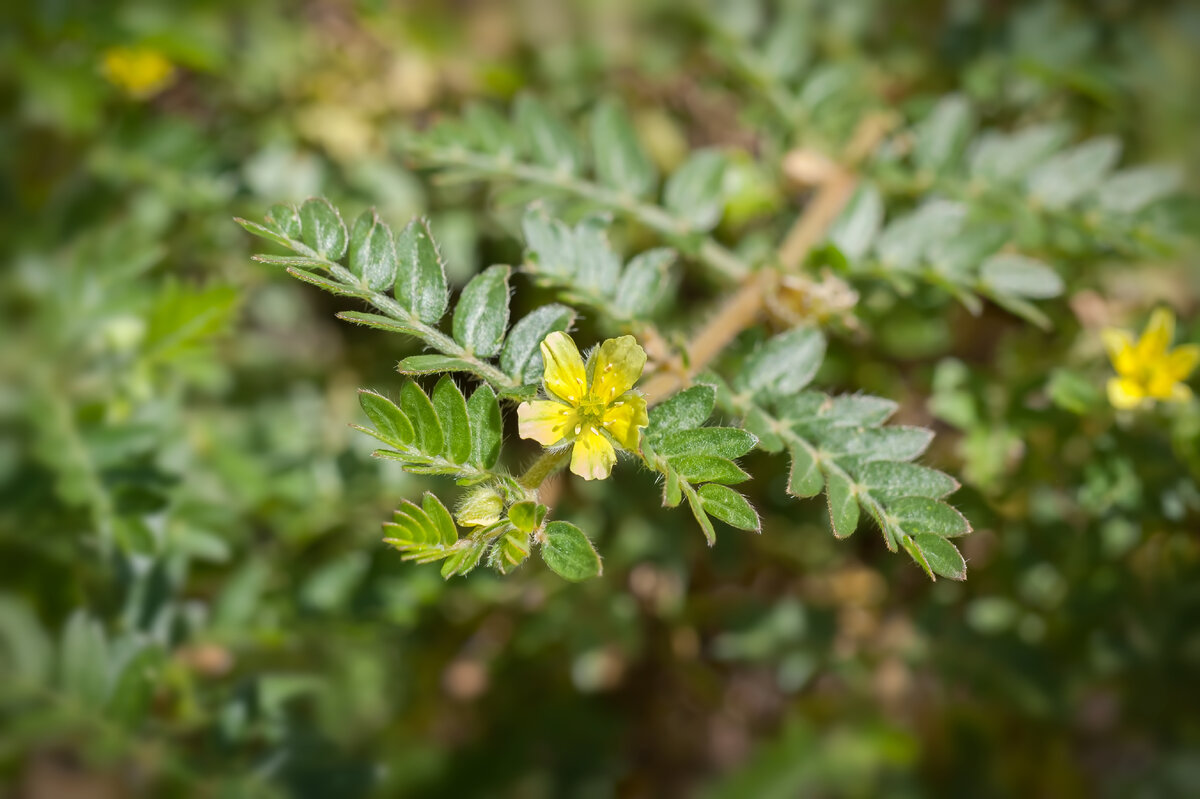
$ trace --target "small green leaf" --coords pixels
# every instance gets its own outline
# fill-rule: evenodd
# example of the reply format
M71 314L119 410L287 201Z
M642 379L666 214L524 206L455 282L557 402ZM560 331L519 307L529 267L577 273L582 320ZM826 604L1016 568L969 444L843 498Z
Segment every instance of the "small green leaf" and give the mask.
M854 486L844 474L837 470L831 469L826 474L826 493L832 530L836 538L843 539L853 534L857 528L860 512Z
M443 433L435 409L427 396L415 382L409 381L401 388L399 405L412 424L415 432L415 445L421 452L435 456L443 452L444 442Z
M882 424L895 413L898 407L894 401L884 398L859 394L834 397L821 409L820 418L838 427L874 427Z
M576 140L564 122L550 111L538 100L530 94L521 94L514 104L515 124L525 146L525 151L537 162L567 174L578 173L582 161Z
M336 314L337 318L356 324L389 332L394 332L416 337L420 337L424 334L420 330L385 316L361 312L344 311Z
M1174 193L1182 185L1183 175L1179 168L1172 166L1148 166L1120 171L1110 176L1096 191L1096 201L1100 208L1111 213L1134 214L1156 201Z
M745 412L743 423L745 429L758 438L758 447L767 452L778 452L784 448L784 440L776 430L776 421L760 407L752 404Z
M469 539L463 539L454 547L443 563L441 570L441 575L444 579L467 574L477 566L487 548L488 542L484 536L476 536Z
M735 484L749 480L751 476L729 459L707 455L683 455L667 459L670 467L683 478L693 483L711 482L725 484Z
M921 455L932 441L933 431L923 428L904 426L891 426L880 428L864 429L854 428L830 428L820 431L821 449L833 455L859 457L866 461L884 460L895 461L909 461Z
M699 524L709 546L714 546L716 539L716 535L713 523L704 509L703 503L696 491L689 486L684 492L688 499L689 505L695 518ZM686 484L680 483L681 487Z
M878 234L884 218L884 205L881 193L873 183L864 182L859 185L851 199L830 230L829 239L852 265L861 260L869 251Z
M508 530L500 539L493 550L490 563L503 574L507 574L514 568L520 565L528 557L530 549L530 534L508 525Z
M966 564L961 554L953 544L944 538L931 534L920 534L912 537L912 543L924 558L931 570L938 575L955 580L964 580L966 576Z
M425 354L423 355L409 356L399 362L397 366L397 371L406 375L420 375L453 372L469 372L480 375L478 364L457 357L434 354Z
M273 242L287 249L297 250L296 242L276 230L258 223L238 217L234 217L234 221L251 234ZM310 252L306 246L300 243L299 247L306 253Z
M936 500L923 497L912 496L896 500L888 507L889 511L903 531L911 535L926 533L947 537L957 537L971 533L971 526L959 511L947 504Z
M452 379L448 375L442 377L436 385L432 394L432 404L437 414L444 437L444 455L454 463L466 463L471 454L471 437L466 400Z
M426 220L414 219L396 239L395 245L398 261L394 291L396 300L423 322L432 324L438 321L445 312L448 304L447 284L443 262Z
M1120 155L1122 145L1116 137L1107 136L1094 138L1056 155L1031 172L1026 183L1029 193L1035 201L1045 208L1056 210L1067 208L1099 187L1115 165Z
M421 507L408 500L403 500L394 513L392 522L382 525L387 536L384 541L402 553L405 560L428 562L443 558L452 552L451 548L457 541L457 529L447 509L434 495L425 492Z
M751 434L738 428L712 427L703 427L662 435L654 444L654 451L665 458L680 455L708 455L726 458L738 458L749 452L757 444L757 439Z
M788 447L791 461L787 492L795 497L806 498L816 496L826 484L819 465L812 450L805 445L797 443Z
M819 330L813 327L797 327L770 339L748 357L737 381L738 388L757 395L778 396L795 394L807 385L815 375L824 357L825 349L825 339Z
M709 483L698 487L697 492L705 512L736 528L761 533L761 522L757 513L747 500L738 492L726 486L713 483Z
M654 167L641 146L633 126L621 105L615 101L605 99L595 108L591 120L591 134L596 172L600 182L622 190L633 196L643 195L653 187L656 179Z
M859 482L871 493L886 501L910 496L939 499L959 489L959 483L947 474L915 464L882 460L865 463L858 472Z
M553 521L546 526L541 551L542 559L550 569L563 578L572 581L582 581L602 574L602 565L599 557L587 536L577 527L569 523L561 521Z
M689 158L670 175L664 190L664 204L674 216L686 222L694 231L707 231L713 228L720 219L724 206L723 182L726 160L721 152L707 149L693 152Z
M300 218L303 242L329 261L338 261L346 254L348 239L348 234L339 212L325 198L314 198L307 200L300 208Z
M327 268L324 261L306 256L281 256L266 254L253 254L250 259L256 262L265 264L298 267L308 270L321 269Z
M476 389L467 403L471 442L470 463L484 469L490 469L495 465L500 451L503 428L499 405L495 393L489 385L483 384Z
M411 444L415 439L415 432L410 422L401 409L385 397L375 392L360 388L359 393L360 405L380 435L381 440L397 448L402 448Z
M508 520L519 530L526 533L532 533L542 525L548 509L545 505L532 501L527 500L515 503L508 510Z
M616 286L613 306L628 317L637 320L653 312L663 303L673 284L671 268L676 256L675 250L667 248L656 248L642 253L632 259L626 266Z
M477 102L467 104L463 114L464 127L472 145L478 151L502 157L514 157L518 150L514 134L506 119L491 107Z
M574 272L572 283L581 289L603 297L611 296L621 275L621 258L614 250L608 238L609 217L589 216L580 222L574 229Z
M542 378L543 365L539 345L548 334L556 331L567 332L575 320L575 311L569 307L557 304L550 304L536 309L521 319L512 327L500 355L500 366L503 371L515 379L524 383L536 382Z
M458 533L457 528L448 510L435 495L426 491L423 496L422 508L431 521L438 536L438 543L445 545L453 545L458 539Z
M533 204L527 210L522 221L522 231L528 246L525 256L530 271L562 279L573 277L576 271L576 244L574 231L560 220L550 217L541 204Z
M289 275L309 284L315 286L335 295L352 297L362 299L370 299L370 294L367 290L335 281L309 271L307 269L291 266L286 269Z
M1046 299L1059 296L1064 291L1064 284L1060 276L1046 264L1033 258L1016 254L1001 253L986 260L980 268L980 278L991 290L1003 294L1032 299Z
M1017 183L1023 180L1030 170L1067 143L1070 133L1065 126L1052 124L1029 126L1011 133L988 131L984 133L972 144L969 160L969 168L971 176L999 183Z
M888 224L875 241L875 251L885 268L893 270L915 270L927 261L928 253L936 242L956 236L962 227L967 216L967 208L960 203L935 198L926 202L914 212L898 217Z
M712 385L698 384L681 391L652 409L649 414L649 423L644 433L652 442L667 434L696 428L709 418L714 408L716 399L716 390Z
M509 320L509 280L511 268L505 265L495 265L475 276L464 288L454 312L452 325L454 338L470 352L481 357L490 357L499 352Z
M927 117L917 126L914 147L914 161L918 167L936 172L957 161L965 146L974 126L974 115L968 101L962 95L952 94L942 98Z
M390 228L380 220L374 209L370 209L359 216L351 230L349 268L351 272L363 280L372 291L384 291L393 286L397 267L394 239Z
M295 206L288 204L275 204L269 208L265 218L269 226L280 234L292 240L299 241L302 236L302 226L299 213Z

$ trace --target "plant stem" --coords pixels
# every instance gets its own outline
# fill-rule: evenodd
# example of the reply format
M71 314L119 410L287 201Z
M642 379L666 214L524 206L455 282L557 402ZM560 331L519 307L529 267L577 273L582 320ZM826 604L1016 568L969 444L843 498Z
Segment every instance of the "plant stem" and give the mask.
M564 173L537 166L456 148L448 149L433 148L421 145L410 145L409 151L428 164L439 166L457 166L491 177L504 177L569 193L621 213L667 236L691 235L697 232L688 223L673 216L659 206L639 201L634 197ZM751 267L733 252L710 237L704 237L697 252L697 259L724 280L740 280L750 273Z
M570 446L556 450L546 450L518 479L519 484L526 489L535 490L550 476L559 470L567 461L571 451Z
M457 358L471 364L475 373L500 388L514 388L521 384L488 362L479 359L437 328L423 322L387 294L366 288L359 279L344 266L324 258L320 254L298 241L291 241L291 248L321 263L332 277L343 284L363 292L364 298L386 315L400 322L417 333L429 346L448 356Z
M766 295L781 272L794 271L800 267L810 252L825 236L856 188L857 176L850 168L839 166L831 171L820 185L817 192L786 235L777 252L778 266L755 272L745 279L741 287L697 333L688 345L686 367L660 372L648 380L643 389L649 406L658 403L675 393L706 367L745 329L755 322L761 312ZM880 115L863 118L842 159L852 167L865 158L889 127L891 119Z

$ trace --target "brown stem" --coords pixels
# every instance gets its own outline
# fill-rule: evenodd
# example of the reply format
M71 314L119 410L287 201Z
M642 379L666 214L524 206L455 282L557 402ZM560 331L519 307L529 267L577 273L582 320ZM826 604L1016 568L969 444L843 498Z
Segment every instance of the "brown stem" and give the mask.
M763 308L765 297L780 274L798 270L814 246L820 243L852 195L857 185L857 176L851 169L868 155L894 122L890 116L872 115L863 119L843 154L844 165L833 168L819 185L817 192L788 232L777 253L778 266L761 269L745 278L741 287L697 333L688 345L686 365L658 372L642 386L648 405L657 404L687 385L695 375L708 366L736 336L756 321Z

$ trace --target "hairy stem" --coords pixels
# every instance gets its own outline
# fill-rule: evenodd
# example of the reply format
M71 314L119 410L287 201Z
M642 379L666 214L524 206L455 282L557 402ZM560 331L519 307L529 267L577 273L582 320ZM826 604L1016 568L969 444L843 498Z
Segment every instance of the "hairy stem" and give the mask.
M625 215L667 236L689 235L696 232L688 223L675 217L659 206L642 202L627 193L616 191L562 172L494 156L457 149L447 149L413 146L410 151L424 162L436 166L455 166L490 177L507 178L572 194ZM697 252L697 259L719 277L729 280L740 280L750 273L750 266L733 252L710 237L705 237Z
M570 446L561 449L545 451L518 479L519 484L524 488L534 490L541 486L544 481L564 466L569 458L571 451Z

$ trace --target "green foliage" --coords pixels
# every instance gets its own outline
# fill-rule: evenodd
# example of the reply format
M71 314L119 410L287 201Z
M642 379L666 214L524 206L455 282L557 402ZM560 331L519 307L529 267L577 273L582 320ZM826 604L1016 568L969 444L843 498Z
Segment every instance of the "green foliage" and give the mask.
M0 331L0 785L16 796L96 795L325 797L462 796L1196 796L1199 740L1185 697L1198 692L1194 587L1200 577L1200 403L1160 402L1118 412L1108 399L1104 328L1140 331L1155 308L1175 309L1177 348L1199 341L1193 261L1197 213L1195 14L1190 4L742 2L559 4L320 4L302 15L280 5L118 3L9 4L0 54L0 228L7 248ZM516 406L539 392L542 339L568 330L583 349L628 331L645 347L650 423L604 482L567 476L565 452L520 439ZM854 531L880 527L885 546Z

